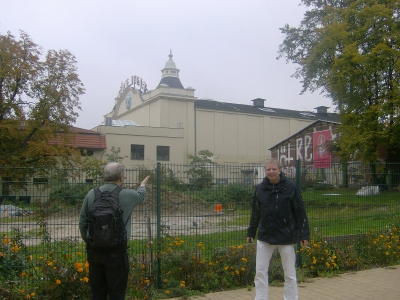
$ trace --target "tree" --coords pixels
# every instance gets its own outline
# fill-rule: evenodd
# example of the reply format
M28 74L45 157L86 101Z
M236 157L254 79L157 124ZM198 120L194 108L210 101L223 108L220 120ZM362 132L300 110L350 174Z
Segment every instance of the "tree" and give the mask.
M84 87L78 76L75 57L68 50L50 50L43 56L42 49L32 41L27 33L20 31L19 41L9 32L5 35L0 35L0 178L11 178L13 182L23 181L27 174L26 169L17 171L17 167L53 167L57 165L66 165L79 160L80 154L74 147L66 147L73 137L70 127L76 120L80 107L79 96L84 93ZM60 143L51 143L57 138Z
M297 78L301 78L303 85L302 93L308 90L312 92L320 90L333 101L342 117L338 140L333 148L344 162L351 157L367 162L376 162L379 157L379 151L382 147L386 148L386 162L389 163L400 159L400 125L399 118L400 96L400 1L393 0L301 0L309 9L305 14L301 24L297 27L284 26L281 30L285 37L279 49L280 57L286 56L286 60L299 65L294 75Z
M121 151L121 147L115 148L113 145L110 150L111 154L106 154L107 160L107 162L115 162L122 163L123 159L129 157L125 155L124 156L120 156Z
M207 169L207 166L215 164L215 163L211 158L213 157L213 153L208 150L202 150L198 152L198 155L188 155L188 159L191 160L190 165L192 166L189 170L184 172L187 174L194 180L192 184L194 189L202 189L212 187L213 183L213 176L211 171Z
M34 43L26 33L22 32L18 41L9 33L5 35L0 35L0 136L0 166L13 166L54 165L57 158L71 154L70 147L48 143L58 135L65 141L71 138L70 134L70 125L74 123L78 114L74 109L80 109L79 97L84 91L83 86L76 72L75 57L66 50L57 51L53 50L48 51L44 61L40 61L41 51L40 47Z

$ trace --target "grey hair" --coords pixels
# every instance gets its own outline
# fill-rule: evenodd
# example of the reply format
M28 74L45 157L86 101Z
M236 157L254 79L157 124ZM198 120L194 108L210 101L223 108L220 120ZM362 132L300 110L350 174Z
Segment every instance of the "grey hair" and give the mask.
M270 158L266 160L264 166L264 167L268 164L277 164L279 169L283 168L282 167L279 160L275 158Z
M104 181L107 182L115 182L119 181L124 174L125 170L125 166L122 164L114 162L109 162L104 168Z

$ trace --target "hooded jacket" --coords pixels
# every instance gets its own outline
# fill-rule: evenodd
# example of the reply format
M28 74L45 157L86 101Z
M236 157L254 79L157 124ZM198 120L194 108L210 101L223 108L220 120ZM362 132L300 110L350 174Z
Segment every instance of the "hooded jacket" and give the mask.
M257 187L255 191L252 203L252 211L247 236L254 238L258 229L257 239L273 245L278 245L295 244L299 240L309 240L310 234L308 221L300 190L292 180L286 178L282 171L280 174L280 181L276 184L272 184L266 176Z

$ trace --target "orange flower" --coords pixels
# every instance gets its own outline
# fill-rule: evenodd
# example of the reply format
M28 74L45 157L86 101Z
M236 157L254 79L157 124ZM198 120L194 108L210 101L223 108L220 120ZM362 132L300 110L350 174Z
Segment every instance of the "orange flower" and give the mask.
M82 263L77 262L74 264L77 269L81 268L83 265Z

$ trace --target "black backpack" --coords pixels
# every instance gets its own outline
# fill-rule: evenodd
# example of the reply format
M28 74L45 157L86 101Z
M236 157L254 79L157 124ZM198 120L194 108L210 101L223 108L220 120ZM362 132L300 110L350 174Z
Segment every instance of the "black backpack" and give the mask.
M95 249L101 249L105 250L127 246L127 235L125 227L129 218L124 224L122 214L123 212L119 204L118 196L122 188L118 186L111 192L105 191L101 192L98 186L94 189L95 195L94 201L89 213L88 226L89 224L88 243L89 247Z

